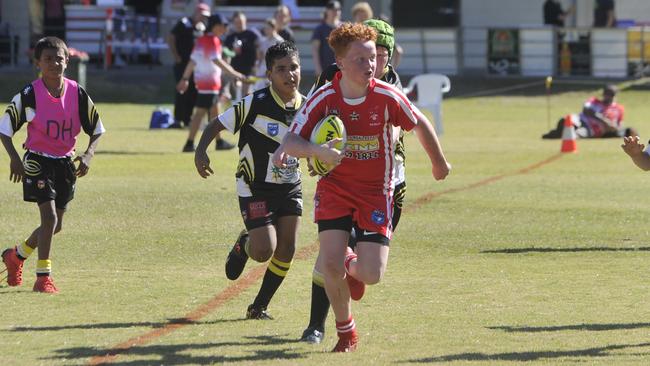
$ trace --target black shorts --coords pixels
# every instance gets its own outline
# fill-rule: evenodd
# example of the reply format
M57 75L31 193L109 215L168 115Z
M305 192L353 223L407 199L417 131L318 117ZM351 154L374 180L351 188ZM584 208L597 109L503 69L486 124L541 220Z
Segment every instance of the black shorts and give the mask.
M76 179L75 172L75 166L70 158L51 158L36 154L28 151L24 156L23 163L25 174L23 181L23 186L24 200L30 202L37 202L39 205L45 202L54 200L57 209L65 210L68 204L74 197Z
M302 216L302 211L303 205L301 185L300 183L279 189L275 189L253 190L253 196L249 197L239 197L240 210L247 230L251 230L260 227L272 225L276 225L278 217L289 216Z
M213 106L217 104L219 98L219 94L217 93L214 94L210 93L206 94L202 93L199 93L196 100L195 106L199 108L202 108L209 109Z
M323 231L332 230L340 230L350 232L354 226L357 243L362 241L375 243L386 246L390 245L390 239L383 235L375 232L369 234L365 234L365 230L358 228L352 220L352 216L344 216L336 219L320 220L318 222L318 229L319 233Z

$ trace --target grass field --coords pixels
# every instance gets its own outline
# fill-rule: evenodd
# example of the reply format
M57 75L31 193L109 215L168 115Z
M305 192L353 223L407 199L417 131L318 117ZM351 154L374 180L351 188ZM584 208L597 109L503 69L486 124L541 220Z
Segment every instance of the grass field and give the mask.
M538 92L445 100L443 147L454 169L444 182L434 182L426 156L413 135L407 138L408 191L402 220L393 241L387 275L380 284L369 288L362 302L352 305L362 340L358 352L345 355L328 353L336 339L331 313L324 343L316 346L296 342L308 321L311 271L316 251L316 228L311 219L314 179L305 177L305 216L300 229L299 256L270 306L275 321L245 321L245 310L257 292L265 265L249 265L243 278L232 284L223 274L224 258L242 226L234 188L235 151L210 153L217 175L204 181L194 171L192 155L180 153L186 131L148 131L148 119L153 105L99 103L98 107L108 131L102 139L89 176L82 178L65 219L63 232L55 237L52 255L55 281L62 293L53 296L31 293L35 267L34 257L25 264L25 284L19 288L0 288L0 365L82 365L109 362L122 365L287 364L335 364L544 365L650 365L649 258L650 174L639 171L621 150L619 139L579 141L579 153L558 156L560 143L538 138L548 127L542 81ZM36 205L22 202L20 186L9 182L8 160L5 153L0 154L0 240L3 247L16 244L38 225ZM617 97L626 107L626 119L646 138L650 137L648 90L626 89ZM578 110L595 88L552 95L552 124L562 115ZM18 147L24 138L24 130L14 140Z

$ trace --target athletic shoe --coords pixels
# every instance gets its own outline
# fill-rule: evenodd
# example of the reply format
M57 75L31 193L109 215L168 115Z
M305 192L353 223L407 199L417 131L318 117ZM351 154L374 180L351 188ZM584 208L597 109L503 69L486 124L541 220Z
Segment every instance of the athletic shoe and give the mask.
M252 304L248 306L246 315L246 319L267 320L273 320L273 317L266 311L266 307L264 306L256 306Z
M216 143L216 150L229 150L235 148L235 145L232 144L222 139L218 139Z
M248 259L248 256L245 251L245 245L249 238L247 230L242 230L236 242L228 255L225 266L225 270L227 278L231 280L236 280L240 276L243 271L245 266Z
M359 301L363 296L365 292L365 283L354 278L348 273L346 273L346 278L350 292L352 300ZM348 267L348 263L352 260L357 258L357 255L353 252L351 248L348 247L345 259L345 264L346 270Z
M182 150L184 152L193 152L195 151L195 147L192 141L187 141Z
M54 283L51 276L37 276L37 279L34 285L33 290L34 292L51 293L58 293L58 290L54 284Z
M4 250L2 254L2 260L6 266L7 274L7 282L9 286L18 286L22 284L22 270L24 261L17 257L17 253L15 247Z
M300 337L300 341L311 344L320 344L322 341L324 337L324 329L322 329L315 327L308 327L303 333L301 339Z
M348 339L339 338L339 339L336 345L332 351L333 352L352 352L356 350L357 348L358 342L358 338L356 335Z

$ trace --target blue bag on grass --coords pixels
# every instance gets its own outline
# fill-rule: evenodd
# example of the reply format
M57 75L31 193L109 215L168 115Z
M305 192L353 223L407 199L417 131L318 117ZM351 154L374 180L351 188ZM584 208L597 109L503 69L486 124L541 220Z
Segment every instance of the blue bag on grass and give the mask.
M154 129L167 128L174 122L173 115L169 109L157 107L152 113L150 123L150 129Z

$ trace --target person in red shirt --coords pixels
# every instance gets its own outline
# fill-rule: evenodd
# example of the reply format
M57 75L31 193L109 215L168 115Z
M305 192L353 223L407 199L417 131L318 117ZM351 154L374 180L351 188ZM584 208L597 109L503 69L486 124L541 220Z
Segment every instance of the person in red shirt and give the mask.
M335 316L338 340L333 352L348 352L357 349L358 337L351 309L351 299L357 300L362 297L366 284L377 284L381 279L386 269L392 231L391 220L393 206L394 174L394 151L400 128L414 131L429 157L433 166L432 172L436 179L444 179L451 167L444 157L432 126L397 88L374 78L376 63L376 30L362 24L345 23L330 33L328 41L334 51L340 71L333 80L314 92L297 115L282 143L273 156L273 164L283 168L286 155L298 157L315 157L328 164L337 166L318 181L315 196L315 219L319 228L320 254L324 264L325 287ZM314 127L322 118L335 114L343 121L347 134L346 148L342 151L333 147L337 140L321 145L310 143L309 138ZM355 253L346 245L353 223L361 229Z
M195 152L194 139L199 129L201 123L207 112L209 121L219 114L218 105L219 92L221 88L221 73L222 69L228 74L239 80L244 80L245 76L238 72L229 64L222 59L222 46L219 37L226 32L228 23L220 14L213 14L208 19L208 33L198 38L195 44L188 64L185 69L182 77L177 86L177 91L182 94L188 89L190 77L194 72L194 80L198 94L194 112L190 125L187 141L183 148L183 152ZM217 136L217 149L225 150L236 147Z
M604 138L630 136L637 136L638 134L634 128L623 126L624 106L615 102L615 97L618 91L616 86L609 84L604 87L602 100L595 97L589 98L584 104L582 113L572 119L578 137L583 138ZM542 138L547 139L558 139L562 137L562 133L564 126L564 117L558 123L556 128L543 135Z

